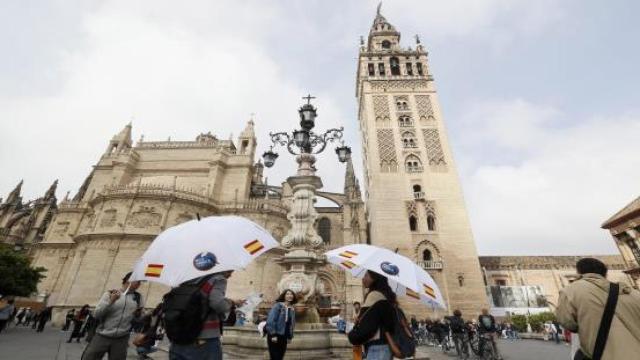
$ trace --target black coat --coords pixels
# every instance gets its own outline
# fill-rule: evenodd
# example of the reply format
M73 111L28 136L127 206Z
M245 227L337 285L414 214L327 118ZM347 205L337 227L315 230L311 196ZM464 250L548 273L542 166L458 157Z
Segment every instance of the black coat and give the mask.
M386 339L383 333L385 331L393 334L395 325L394 319L395 315L393 306L388 300L380 300L370 307L363 307L360 312L360 316L357 323L348 335L348 338L351 344L356 345L361 345L367 343L376 333L380 328L381 332L381 343L386 343Z

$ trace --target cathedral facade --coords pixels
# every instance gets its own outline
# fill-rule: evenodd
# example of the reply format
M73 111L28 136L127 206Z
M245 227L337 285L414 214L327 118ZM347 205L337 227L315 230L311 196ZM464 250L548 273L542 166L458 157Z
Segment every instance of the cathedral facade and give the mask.
M253 121L249 121L237 140L223 140L210 133L202 133L192 141L132 141L132 125L128 125L113 137L76 194L57 203L54 184L44 197L20 210L19 187L0 208L0 234L4 240L28 244L35 266L45 266L47 273L38 290L55 309L56 319L67 309L95 304L103 292L119 286L121 279L157 235L165 229L200 216L233 214L247 217L266 228L280 241L290 227L287 217L293 193L288 185L268 186L263 179L263 165L255 160L256 142ZM450 311L457 308L472 317L489 304L455 166L448 142L433 79L427 63L427 53L418 40L415 49L400 46L400 33L378 12L366 42L361 41L356 82L358 117L362 138L365 192L364 200L350 160L345 171L344 191L340 193L318 192L317 196L331 200L335 207L317 207L319 216L316 226L327 250L352 243L369 243L395 250L412 259L430 273L440 288ZM266 300L273 300L282 269L277 261L285 252L281 249L275 249L257 259L246 270L234 272L228 291L229 297L242 297L254 292L263 293ZM351 302L363 299L360 281L331 266L324 266L319 275L321 302L326 306L340 307L351 313ZM140 289L149 307L160 301L167 288L153 283L145 283ZM403 299L403 305L408 313L425 317L439 314L418 303Z
M430 273L440 288L450 310L459 309L465 314L474 315L488 305L476 249L467 215L462 192L449 144L434 82L427 61L428 54L416 36L416 49L403 47L400 43L401 33L382 16L379 9L366 41L361 40L357 74L356 93L363 151L365 196L372 244L394 249L418 263ZM404 306L415 313L420 311L420 303L409 302Z
M46 295L48 304L56 308L56 321L65 310L88 304L94 306L104 291L118 287L124 274L132 269L134 263L161 231L177 224L202 216L234 214L247 217L267 229L279 240L287 233L290 225L286 217L291 199L291 190L286 183L279 187L266 185L262 178L263 164L254 162L256 143L254 125L251 120L236 141L222 140L209 133L200 135L193 141L139 141L134 145L131 139L132 126L128 125L109 142L106 150L75 196L60 203L43 238L31 246L34 265L47 268L46 278L39 284L39 293ZM327 249L366 240L364 208L352 164L347 163L344 193L319 192L318 196L326 198L335 203L335 207L318 207L319 218L316 225ZM275 287L283 271L275 260L283 255L283 250L276 249L260 257L245 270L235 272L229 284L228 296L239 298L251 293L262 293L268 301L277 298ZM320 272L319 285L325 306L342 307L361 292L358 287L348 285L343 271L327 266ZM148 306L155 306L168 289L156 283L144 283L140 290Z

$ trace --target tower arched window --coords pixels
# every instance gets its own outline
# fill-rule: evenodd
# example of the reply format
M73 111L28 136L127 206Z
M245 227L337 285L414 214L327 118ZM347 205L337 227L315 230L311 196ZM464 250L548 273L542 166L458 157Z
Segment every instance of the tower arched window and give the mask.
M407 75L412 76L413 74L413 70L412 63L406 63L406 71Z
M423 70L422 63L418 62L417 64L416 62L416 67L418 74L418 75L422 76L423 74Z
M435 231L436 229L435 218L436 217L431 214L430 213L427 217L427 229L430 231Z
M411 173L415 172L419 172L423 171L422 164L420 160L417 156L413 155L409 155L405 160L405 165L406 171Z
M385 68L384 63L378 63L378 67L379 73L380 76L384 76L385 74Z
M329 244L331 239L331 222L329 218L324 217L319 220L318 225L318 234L323 240L324 244Z
M415 136L412 132L406 132L402 134L402 138L403 146L406 148L413 148L417 147Z
M390 49L391 45L390 41L386 40L383 40L381 44L382 48L385 49Z
M418 229L418 224L417 219L414 215L410 215L409 218L409 226L411 231L417 231Z
M399 61L397 57L391 57L390 60L391 75L401 75L400 69L400 65Z
M433 259L432 253L431 250L427 249L425 249L422 253L422 260L425 261L432 261Z
M375 74L375 70L374 65L373 63L369 63L368 66L368 72L369 76L374 76Z
M412 185L414 186L412 187L414 192L417 192L415 193L422 191L421 188L422 187L418 184L414 184L416 185Z
M414 126L410 117L406 115L402 115L404 116L400 116L398 120L400 128L401 127L407 127Z

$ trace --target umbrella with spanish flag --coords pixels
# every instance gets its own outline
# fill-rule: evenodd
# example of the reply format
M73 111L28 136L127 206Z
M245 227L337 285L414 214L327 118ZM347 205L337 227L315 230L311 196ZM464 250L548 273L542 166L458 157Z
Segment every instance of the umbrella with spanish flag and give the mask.
M384 276L389 280L389 285L396 294L411 297L433 307L446 309L445 302L437 285L429 274L410 259L385 248L363 244L351 244L329 251L325 253L327 261L338 266L352 275L361 278L369 270Z
M135 265L131 280L147 280L157 282L174 287L186 281L209 274L231 270L238 270L244 268L253 260L270 249L278 246L278 242L263 228L257 224L245 218L237 216L213 216L196 220L192 220L170 228L158 235Z

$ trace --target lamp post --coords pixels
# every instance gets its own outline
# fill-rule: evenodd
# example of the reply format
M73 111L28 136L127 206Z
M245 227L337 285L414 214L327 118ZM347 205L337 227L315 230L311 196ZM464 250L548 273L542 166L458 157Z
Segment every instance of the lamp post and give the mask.
M321 291L317 290L318 268L324 264L319 251L323 243L322 239L315 230L314 224L318 216L314 206L316 191L323 186L321 179L315 175L316 169L314 165L316 161L315 155L323 152L329 143L336 142L340 144L335 149L339 161L343 163L348 161L351 155L351 149L343 143L343 128L331 128L320 134L314 132L317 110L310 102L315 98L310 95L303 98L307 101L298 110L300 128L289 133L285 132L269 133L273 145L263 155L264 165L268 168L273 167L279 155L273 149L279 146L286 148L289 153L295 156L298 167L295 175L288 178L287 183L292 187L293 197L290 210L287 216L291 224L291 228L281 241L281 245L288 251L278 262L284 268L282 277L278 284L278 290L293 289L302 300L296 310L301 317L300 323L319 323L317 308L317 294Z

